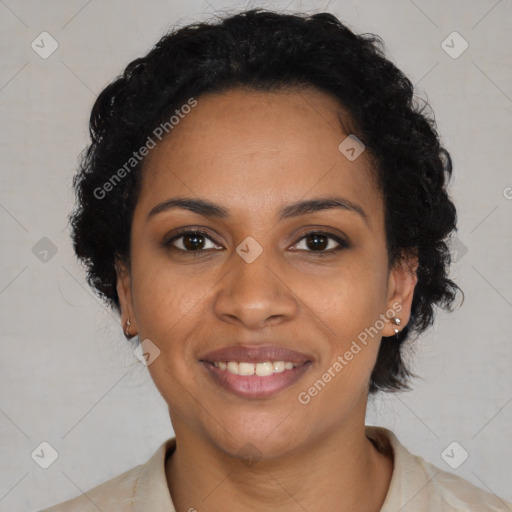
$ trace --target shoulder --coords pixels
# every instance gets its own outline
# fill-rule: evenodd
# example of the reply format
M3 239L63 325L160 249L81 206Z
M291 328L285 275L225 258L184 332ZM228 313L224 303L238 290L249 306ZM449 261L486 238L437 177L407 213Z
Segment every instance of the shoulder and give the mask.
M392 452L394 460L394 468L389 489L381 512L389 512L399 510L403 512L415 512L420 509L424 512L465 512L469 511L504 512L512 512L512 504L501 498L474 485L468 481L452 473L443 470L426 461L422 457L413 454L404 447L392 432L381 427L372 427L366 426L366 435L382 447Z
M142 469L144 465L139 465L105 482L98 486L83 493L75 498L66 501L40 512L98 512L98 510L116 510L120 512L129 510L134 501L134 490Z
M417 455L413 455L409 453L411 460L411 464L414 464L423 475L423 480L426 485L425 489L426 499L433 508L437 506L437 510L459 512L471 510L474 511L512 512L512 504L497 496L474 485L468 481L455 474L442 470Z
M171 438L162 443L147 462L137 466L89 490L74 498L45 509L39 512L98 512L98 510L122 512L145 510L147 507L151 508L166 510L170 512L174 510L168 489L165 472L165 459L175 448L175 438Z
M509 502L491 493L472 484L468 481L454 474L441 470L420 458L419 464L424 465L426 474L433 474L432 483L433 493L440 496L440 503L442 503L446 510L452 511L477 511L512 512L512 503Z

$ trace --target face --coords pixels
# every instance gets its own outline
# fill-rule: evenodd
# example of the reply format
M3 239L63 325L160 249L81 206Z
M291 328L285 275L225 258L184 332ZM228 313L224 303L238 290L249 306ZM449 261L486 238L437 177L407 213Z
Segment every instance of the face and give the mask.
M408 322L415 278L405 264L389 270L386 248L383 199L374 182L371 166L365 152L351 160L338 148L349 133L343 133L338 115L345 116L337 100L312 88L271 93L237 90L197 97L197 104L145 158L141 193L135 209L131 233L131 266L118 268L118 290L124 320L130 318L132 334L137 331L141 340L149 340L161 352L148 367L154 381L168 405L176 436L185 431L232 455L249 441L266 456L278 456L334 435L338 432L363 425L370 374L375 363L381 337L395 334L389 311L395 311L403 326ZM236 362L273 363L241 366ZM179 198L193 202L168 203ZM228 347L229 352L213 354Z

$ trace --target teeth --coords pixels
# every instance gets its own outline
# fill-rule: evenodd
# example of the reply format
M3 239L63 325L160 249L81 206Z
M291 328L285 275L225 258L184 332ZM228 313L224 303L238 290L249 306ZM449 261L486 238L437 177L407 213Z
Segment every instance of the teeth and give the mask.
M227 362L227 370L231 373L235 374L239 374L239 366L238 362L234 362L230 361L231 362Z
M256 364L255 369L255 374L258 376L267 376L272 374L273 372L273 364L270 362L263 362L265 363L260 363Z
M241 375L253 375L255 370L255 366L254 364L245 362L241 362L239 363L238 364L238 374ZM256 365L256 366L260 366L260 364Z
M226 370L231 373L244 376L256 375L262 377L271 375L274 373L279 373L288 370L300 365L289 362L281 361L269 362L271 361L256 363L240 362L230 361L226 362L220 361L216 361L212 364L221 370Z

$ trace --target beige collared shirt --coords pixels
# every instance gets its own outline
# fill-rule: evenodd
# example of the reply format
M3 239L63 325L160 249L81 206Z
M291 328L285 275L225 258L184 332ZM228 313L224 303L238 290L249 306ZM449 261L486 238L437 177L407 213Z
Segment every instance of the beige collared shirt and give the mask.
M392 432L382 427L366 426L366 435L382 450L392 450L394 461L394 467L390 486L381 512L460 512L464 511L501 512L512 512L512 504L472 485L467 481L451 473L443 471L408 451L398 440ZM126 512L175 512L167 484L165 470L165 460L175 448L175 437L164 442L146 463L135 467L75 498L40 512L43 512Z

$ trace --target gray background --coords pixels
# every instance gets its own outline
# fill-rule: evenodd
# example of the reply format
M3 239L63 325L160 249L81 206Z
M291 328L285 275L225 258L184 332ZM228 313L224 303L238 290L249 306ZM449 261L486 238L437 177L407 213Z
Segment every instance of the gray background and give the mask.
M65 219L74 201L70 186L79 153L87 144L89 111L96 96L131 60L145 53L170 26L210 18L216 11L251 6L268 6L289 10L332 11L358 32L375 32L383 37L390 57L418 87L418 95L431 101L442 138L454 158L455 174L450 189L459 213L459 234L454 244L452 276L466 292L466 303L452 314L438 314L435 326L415 344L413 369L420 375L412 392L376 398L369 406L367 422L392 428L406 447L445 470L451 471L512 501L511 470L512 381L511 374L512 339L509 328L512 309L512 188L510 128L512 107L511 34L512 1L508 0L454 1L435 0L287 2L148 1L92 0L28 1L0 0L0 68L1 152L0 226L1 230L0 311L2 354L0 365L0 510L14 512L35 510L65 500L149 458L162 441L173 434L165 404L156 391L145 368L133 355L134 345L124 340L118 320L90 291L72 251ZM456 470L449 467L440 454L453 441L457 441L470 455ZM45 471L30 455L45 440L58 451L59 458ZM440 44L455 30L469 43L469 49L454 59ZM32 40L48 51L51 42L38 36L47 30L60 46L46 59L31 48ZM457 54L463 42L453 36L446 41ZM457 447L451 460L462 456Z

